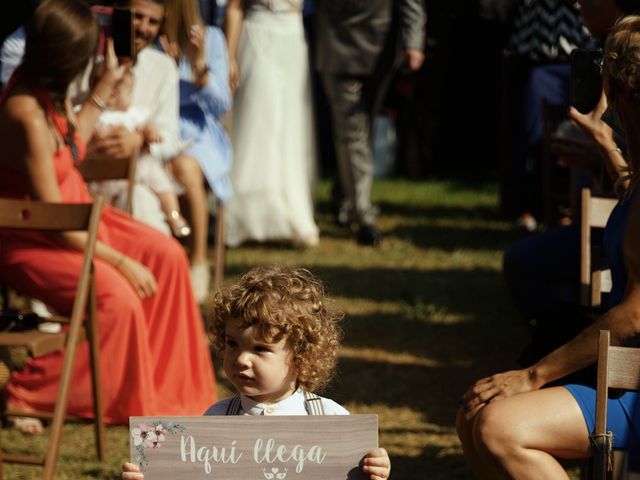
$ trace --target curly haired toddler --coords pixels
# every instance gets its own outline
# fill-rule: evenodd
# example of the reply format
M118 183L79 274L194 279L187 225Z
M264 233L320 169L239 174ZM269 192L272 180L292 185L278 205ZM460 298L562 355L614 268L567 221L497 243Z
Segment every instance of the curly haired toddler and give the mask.
M348 415L348 411L334 401L310 393L325 386L334 372L341 333L338 322L343 316L329 307L324 300L323 284L306 269L273 265L253 268L235 284L217 295L211 318L211 336L218 353L223 359L223 370L240 395L217 402L208 409L205 415L305 415L309 414ZM389 478L390 462L386 449L378 448L368 452L362 463L362 470L372 480L383 480ZM124 466L122 479L143 479L135 465L128 463Z

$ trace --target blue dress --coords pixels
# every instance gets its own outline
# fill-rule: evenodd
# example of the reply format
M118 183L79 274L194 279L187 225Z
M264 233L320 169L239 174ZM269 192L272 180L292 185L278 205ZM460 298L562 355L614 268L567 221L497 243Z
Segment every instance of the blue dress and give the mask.
M224 203L232 197L233 191L229 177L232 159L232 152L229 139L219 119L223 115L231 108L232 100L228 82L228 63L225 37L217 27L206 26L205 37L205 59L209 69L208 83L201 89L196 88L193 82L191 67L186 58L182 57L179 62L180 86L180 133L183 140L191 143L184 153L197 159L207 182L219 200Z
M611 270L612 280L612 290L610 296L610 307L621 302L626 288L627 274L624 263L623 252L623 241L633 200L636 195L635 191L633 196L619 202L612 212L606 226L604 238L604 247ZM627 392L621 395L614 394L609 398L607 413L607 429L613 433L613 448L637 452L640 447L640 392ZM589 432L593 432L595 425L595 400L596 392L593 387L576 384L564 385L575 398L583 413Z

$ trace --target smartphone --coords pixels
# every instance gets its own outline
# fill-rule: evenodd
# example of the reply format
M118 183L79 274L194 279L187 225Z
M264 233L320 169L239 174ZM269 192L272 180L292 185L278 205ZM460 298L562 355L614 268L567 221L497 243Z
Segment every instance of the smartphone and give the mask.
M133 17L133 12L131 9L121 8L114 8L112 15L111 28L111 35L113 39L116 56L120 58L134 58L134 40Z
M570 59L570 87L571 105L577 109L580 113L588 113L594 110L600 100L603 88L601 70L602 58L602 50L598 49L576 49L571 52Z
M114 43L114 48L116 56L120 58L134 58L134 47L133 10L124 8L115 8L99 5L91 6L96 16L100 31L100 37L97 55L103 56L106 48L106 42L108 38L112 38Z

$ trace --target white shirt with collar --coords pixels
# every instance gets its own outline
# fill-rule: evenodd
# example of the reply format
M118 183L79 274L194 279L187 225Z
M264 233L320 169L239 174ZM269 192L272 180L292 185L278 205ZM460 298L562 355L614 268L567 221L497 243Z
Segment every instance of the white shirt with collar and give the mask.
M298 388L292 395L279 402L271 404L261 403L257 402L246 396L241 395L241 406L239 415L245 415L256 416L263 415L267 416L290 415L307 415L303 390ZM343 407L331 399L321 397L325 415L349 415L349 412ZM229 397L214 404L205 412L204 416L224 416L233 397Z
M163 140L159 143L151 143L150 148L150 154L155 158L167 161L171 159L181 152L185 145L180 139L179 128L179 75L177 65L168 55L151 47L146 47L138 53L133 69L134 83L132 107L149 113L149 117L145 120L152 123L158 130Z

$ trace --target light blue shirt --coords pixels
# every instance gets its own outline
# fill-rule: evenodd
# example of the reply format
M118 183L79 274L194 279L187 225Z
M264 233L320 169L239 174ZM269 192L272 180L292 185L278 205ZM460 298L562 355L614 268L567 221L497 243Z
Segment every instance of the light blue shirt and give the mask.
M6 86L13 72L21 62L24 52L26 40L26 33L23 27L20 27L4 40L0 53L0 59L1 65L0 80Z
M194 84L191 67L185 56L179 61L180 89L180 135L185 142L193 142L184 153L197 159L209 185L218 199L222 202L229 200L233 194L231 183L228 175L231 167L232 157L231 145L227 135L219 120L232 106L232 98L228 81L228 61L225 37L218 27L207 26L205 33L205 59L209 69L208 83L199 90Z

